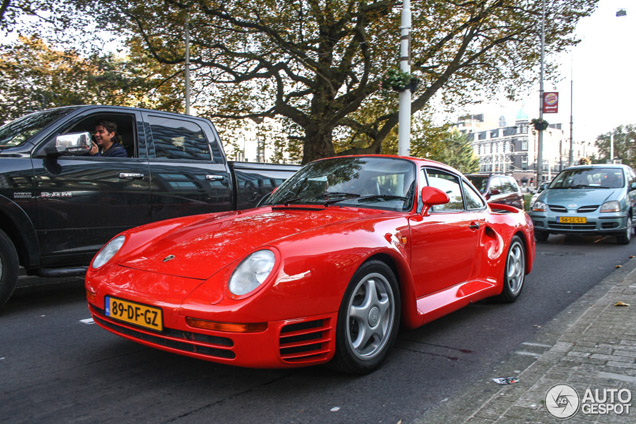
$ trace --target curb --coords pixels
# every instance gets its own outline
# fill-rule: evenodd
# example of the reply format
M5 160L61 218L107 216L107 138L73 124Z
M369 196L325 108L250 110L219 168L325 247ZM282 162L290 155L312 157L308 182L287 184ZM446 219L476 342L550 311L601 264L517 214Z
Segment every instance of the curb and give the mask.
M629 388L636 397L636 324L636 299L636 260L630 260L595 286L542 327L529 342L524 343L520 350L533 350L541 352L524 356L510 352L501 363L486 373L487 377L473 383L457 397L446 401L430 410L413 422L417 424L442 423L507 423L511 422L552 423L564 421L549 414L545 406L546 392L556 384L569 384L575 386L579 396L588 388ZM635 422L636 411L630 411L632 416L614 416L583 415L580 410L569 422ZM503 377L516 376L519 380L517 384L499 385L492 382L492 377ZM621 346L627 352L625 357L613 356ZM633 306L625 308L618 308L614 306L620 300Z

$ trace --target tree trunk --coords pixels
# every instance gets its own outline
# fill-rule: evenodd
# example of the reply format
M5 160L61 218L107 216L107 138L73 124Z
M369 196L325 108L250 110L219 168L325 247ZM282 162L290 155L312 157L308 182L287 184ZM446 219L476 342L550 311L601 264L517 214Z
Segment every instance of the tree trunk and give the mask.
M302 164L305 164L314 160L322 158L334 156L335 153L332 141L332 137L333 127L327 127L324 123L318 122L312 122L305 130L305 137L303 149L303 155Z

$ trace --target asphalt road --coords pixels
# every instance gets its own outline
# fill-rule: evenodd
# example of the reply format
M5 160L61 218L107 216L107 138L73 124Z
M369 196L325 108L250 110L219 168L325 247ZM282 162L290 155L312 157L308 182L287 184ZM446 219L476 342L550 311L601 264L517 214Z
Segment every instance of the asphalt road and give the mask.
M325 367L290 370L257 370L228 367L154 350L115 336L86 321L90 316L87 310L82 281L76 280L47 284L24 278L14 296L0 313L0 422L7 423L201 423L399 423L406 423L426 415L427 410L460 393L463 387L481 381L492 385L487 370L512 352L523 353L523 343L559 312L636 253L636 240L627 246L616 245L613 238L551 236L548 242L538 244L534 271L527 279L521 298L514 304L504 305L484 300L416 330L401 332L396 347L383 367L370 375L359 377L338 374Z

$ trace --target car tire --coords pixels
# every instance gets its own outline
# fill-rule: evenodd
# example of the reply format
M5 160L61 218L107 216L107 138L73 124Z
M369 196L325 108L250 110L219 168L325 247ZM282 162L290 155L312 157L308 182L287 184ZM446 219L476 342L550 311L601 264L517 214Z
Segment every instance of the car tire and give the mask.
M496 298L500 301L508 303L514 302L519 296L522 290L525 281L526 257L525 246L519 236L514 236L511 241L506 260L503 278L503 286L501 294Z
M624 232L616 236L617 242L619 244L626 245L630 243L631 241L632 236L633 232L633 226L632 219L633 218L629 217L627 219L627 223L626 228Z
M548 237L549 237L549 233L545 231L537 231L535 228L534 234L536 241L543 242L547 241Z
M19 264L17 252L11 240L4 232L0 230L0 307L7 302L14 290L18 279Z
M339 311L336 333L336 350L331 366L339 371L354 374L366 374L378 368L385 359L395 342L399 328L401 311L399 288L396 277L390 267L383 262L372 260L362 265L353 276L344 294Z

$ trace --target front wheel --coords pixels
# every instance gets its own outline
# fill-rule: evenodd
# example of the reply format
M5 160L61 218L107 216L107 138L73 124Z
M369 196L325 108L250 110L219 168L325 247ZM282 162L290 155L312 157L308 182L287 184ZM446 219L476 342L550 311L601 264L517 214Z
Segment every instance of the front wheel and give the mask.
M19 266L18 257L16 250L11 240L4 232L0 230L0 307L5 304L13 292L17 282Z
M503 284L503 288L501 293L497 298L504 302L510 303L515 301L521 293L525 279L525 248L523 243L519 236L513 236L507 256Z
M617 243L625 245L630 243L631 241L633 229L632 228L632 219L633 218L629 217L627 219L626 228L623 233L617 235Z
M396 339L399 327L400 317L400 300L399 289L395 275L385 263L378 261L369 261L361 266L355 273L346 290L339 310L336 339L336 350L332 366L340 371L357 374L365 374L377 369L387 356Z
M536 240L540 242L546 242L549 236L549 233L545 231L537 230L535 228L534 235Z

